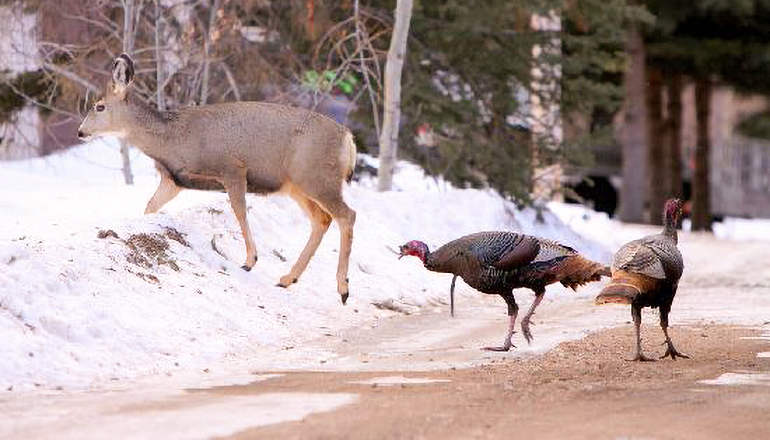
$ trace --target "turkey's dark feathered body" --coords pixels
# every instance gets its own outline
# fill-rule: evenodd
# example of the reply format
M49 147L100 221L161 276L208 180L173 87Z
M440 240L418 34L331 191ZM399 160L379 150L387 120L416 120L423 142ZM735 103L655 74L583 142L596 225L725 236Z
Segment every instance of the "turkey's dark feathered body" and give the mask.
M677 235L675 229L666 227L661 234L653 235L629 242L620 248L613 259L612 268L613 278L611 284L605 288L606 297L619 290L617 286L632 286L636 289L627 289L628 302L638 307L664 308L668 312L673 301L684 267L683 258L677 247Z
M546 239L510 232L493 231L477 233L465 236L448 243L428 255L424 266L431 271L455 274L459 276L470 286L484 293L491 294L507 295L515 288L529 288L539 293L548 285L568 278L578 269L591 273L586 276L568 280L570 287L590 281L595 272L602 272L603 266L583 259L574 249ZM584 264L569 264L571 259ZM602 274L597 274L594 279L599 279ZM574 271L567 270L574 266Z
M511 232L491 231L477 233L465 236L448 243L431 253L423 242L411 242L402 247L402 256L405 249L411 255L419 255L427 269L437 272L450 273L460 277L470 286L483 293L500 295L508 305L509 327L503 346L487 348L496 351L507 351L513 346L511 341L519 308L512 293L513 288L529 288L535 292L535 299L521 322L522 333L529 343L533 338L529 329L530 319L543 296L547 285L557 282L574 289L578 286L610 275L609 268L598 263L583 258L573 249L550 240ZM450 288L450 303L453 307L455 277Z

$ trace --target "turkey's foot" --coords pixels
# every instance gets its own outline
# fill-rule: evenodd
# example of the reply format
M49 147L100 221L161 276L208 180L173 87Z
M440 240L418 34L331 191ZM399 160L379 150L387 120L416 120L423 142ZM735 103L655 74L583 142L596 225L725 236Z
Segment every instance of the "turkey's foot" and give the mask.
M508 351L512 348L516 348L515 347L511 341L511 339L513 332L511 332L511 333L505 341L502 346L483 347L482 350L488 351L492 351L503 352Z
M676 360L677 356L678 357L689 359L690 357L687 355L677 351L673 344L674 343L668 343L668 346L666 352L659 359L663 359L669 356L670 356L672 360Z
M482 350L488 351L505 352L510 350L510 348L514 348L516 347L512 344L508 344L510 345L506 345L494 347L483 347Z

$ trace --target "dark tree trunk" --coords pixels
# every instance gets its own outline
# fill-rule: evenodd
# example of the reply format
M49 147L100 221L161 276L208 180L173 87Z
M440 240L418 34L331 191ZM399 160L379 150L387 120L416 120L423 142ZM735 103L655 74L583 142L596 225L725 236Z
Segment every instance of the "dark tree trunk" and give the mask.
M682 77L678 74L671 74L667 76L666 83L668 98L668 109L667 140L666 144L667 150L666 167L667 197L674 197L681 198L683 194L682 171L682 152L681 137L682 115Z
M692 222L692 230L702 230L711 231L711 225L709 159L710 151L709 124L711 89L711 84L708 78L697 78L695 88L696 121L697 129L697 138L696 142L693 187Z
M664 125L662 109L662 76L660 70L647 66L647 80L648 84L647 93L649 140L648 174L649 182L649 201L650 223L658 225L662 224L661 212L666 198L665 176Z
M648 138L647 117L645 103L645 87L646 83L644 42L638 25L632 25L627 34L626 46L630 60L624 77L625 97L625 118L623 132L622 171L622 185L620 193L619 219L624 222L644 223L644 210L645 196L647 192L647 142Z

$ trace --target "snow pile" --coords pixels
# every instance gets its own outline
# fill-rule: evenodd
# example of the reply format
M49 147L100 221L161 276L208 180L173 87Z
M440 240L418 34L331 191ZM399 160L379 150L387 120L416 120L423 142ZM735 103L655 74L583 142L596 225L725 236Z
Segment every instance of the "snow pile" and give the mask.
M240 231L224 193L184 191L156 215L141 215L158 182L151 160L133 151L136 186L123 186L116 144L98 141L43 159L0 164L0 220L5 227L0 232L0 338L3 342L3 355L0 359L0 390L33 386L75 388L103 385L109 381L169 372L200 371L239 360L283 353L309 339L357 326L385 313L380 307L408 309L445 303L450 276L427 272L416 258L398 260L393 252L408 239L420 239L434 247L467 233L496 229L515 230L556 239L597 260L608 262L611 254L604 246L577 235L548 210L542 213L545 223L537 223L535 210L520 211L491 191L453 189L442 181L428 178L414 165L401 163L394 182L401 191L377 193L368 180L352 184L346 191L346 200L358 213L350 268L351 296L347 306L341 307L335 281L339 234L334 224L299 282L285 290L274 285L290 269L310 234L309 222L293 201L285 197L248 197L249 220L257 242L259 261L251 273L239 269L246 255ZM551 299L567 294L560 285L549 290ZM459 294L476 294L461 288Z
M729 239L741 241L759 240L764 241L770 241L770 219L749 219L726 217L720 222L716 222L712 225L715 236L721 239Z

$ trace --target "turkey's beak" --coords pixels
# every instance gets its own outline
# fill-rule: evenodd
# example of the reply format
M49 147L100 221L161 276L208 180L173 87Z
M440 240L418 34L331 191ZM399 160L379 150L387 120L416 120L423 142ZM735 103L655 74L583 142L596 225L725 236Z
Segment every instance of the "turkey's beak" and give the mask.
M398 259L400 260L403 256L407 255L404 251L404 246L400 246L399 249Z

